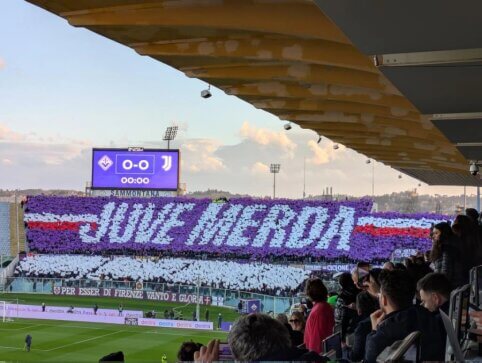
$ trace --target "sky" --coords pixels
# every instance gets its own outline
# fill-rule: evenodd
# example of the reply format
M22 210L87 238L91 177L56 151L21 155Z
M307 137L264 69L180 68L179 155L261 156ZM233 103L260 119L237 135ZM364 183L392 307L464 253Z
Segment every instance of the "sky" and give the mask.
M162 137L166 126L179 125L180 134L170 147L180 148L182 157L181 182L186 184L188 192L211 189L261 196L272 194L272 176L269 172L269 163L281 163L281 171L277 179L277 197L302 198L304 184L307 195L322 194L324 188L333 186L333 192L358 196L371 195L373 174L376 195L415 189L424 194L461 195L462 187L431 187L405 175L399 180L398 172L380 163L366 164L366 157L342 146L335 150L331 141L325 138L317 145L318 136L312 131L295 126L289 131L283 130L284 121L233 96L226 95L220 90L211 87L213 97L204 100L199 93L207 85L149 57L142 57L129 48L84 29L72 27L63 19L21 0L0 1L0 189L19 189L30 188L82 190L90 177L91 148L96 147L165 147ZM474 188L468 188L468 193L476 192Z

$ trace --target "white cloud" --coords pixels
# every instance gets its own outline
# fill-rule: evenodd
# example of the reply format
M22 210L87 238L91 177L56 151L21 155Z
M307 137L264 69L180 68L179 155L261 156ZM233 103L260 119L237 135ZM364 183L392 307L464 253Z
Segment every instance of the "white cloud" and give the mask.
M240 134L242 138L246 140L250 140L260 145L267 146L272 145L280 147L283 151L287 152L291 157L298 146L282 131L276 132L268 129L258 128L249 124L248 122L244 122L240 130Z
M265 176L269 174L269 166L261 162L255 162L250 169L251 174L254 175L260 175Z
M16 132L15 132L6 126L0 123L0 142L3 141L20 141L25 139L25 135L20 134ZM0 69L1 67L1 59L0 61Z
M182 165L187 171L192 173L207 172L215 172L220 171L226 168L222 160L218 157L214 155L220 145L218 142L208 139L191 139L183 143L181 147L182 155L182 160L181 158Z
M317 143L313 140L309 140L307 144L309 149L312 153L311 157L307 159L307 162L311 164L318 165L326 164L335 159L335 157L344 151L344 147L339 146L339 147L336 151L333 147L333 144L324 142L320 144Z
M1 163L4 165L8 166L13 165L13 164L12 160L8 159L9 158L5 158L1 160Z

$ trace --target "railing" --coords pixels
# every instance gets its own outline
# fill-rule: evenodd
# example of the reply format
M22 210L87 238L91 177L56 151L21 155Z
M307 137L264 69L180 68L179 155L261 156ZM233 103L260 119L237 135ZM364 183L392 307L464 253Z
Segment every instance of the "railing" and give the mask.
M128 289L136 289L136 282L132 281L92 280L73 280L58 278L43 278L21 277L8 278L6 291L14 293L26 293L53 294L54 287L78 287ZM241 291L201 286L199 289L199 295L204 296L210 296L213 298L222 298L223 306L236 308L240 299L259 299L261 302L261 308L263 312L267 312L280 313L287 312L294 303L299 302L300 298L296 297L291 297L271 296L263 294ZM193 285L184 285L160 283L143 282L143 290L147 291L168 292L182 294L197 294L197 286Z

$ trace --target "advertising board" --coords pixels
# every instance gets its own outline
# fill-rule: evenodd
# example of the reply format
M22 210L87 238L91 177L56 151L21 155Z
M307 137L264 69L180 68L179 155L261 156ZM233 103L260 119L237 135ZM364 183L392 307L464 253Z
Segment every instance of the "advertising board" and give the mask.
M196 304L198 301L198 296L195 294L181 294L170 292L144 291L142 290L117 289L111 288L90 288L68 287L60 287L56 286L53 290L53 294L59 296L83 296L106 297L113 297L131 299L162 301L181 303L191 303ZM205 296L199 295L199 303L203 305L211 305L212 300L210 296Z
M129 149L100 149L94 148L92 155L92 189L126 189L157 190L174 191L178 189L179 181L179 150L137 149L134 152Z

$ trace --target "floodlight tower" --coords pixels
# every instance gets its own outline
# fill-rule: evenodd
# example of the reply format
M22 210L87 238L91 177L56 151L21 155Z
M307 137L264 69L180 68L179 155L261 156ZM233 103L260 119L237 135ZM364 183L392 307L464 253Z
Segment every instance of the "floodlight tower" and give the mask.
M167 127L163 140L166 141L167 141L167 148L170 149L170 141L174 140L177 135L178 127L179 126L170 126L172 127Z
M273 175L273 199L275 199L276 185L276 174L280 172L280 164L271 164L270 167L270 171Z

